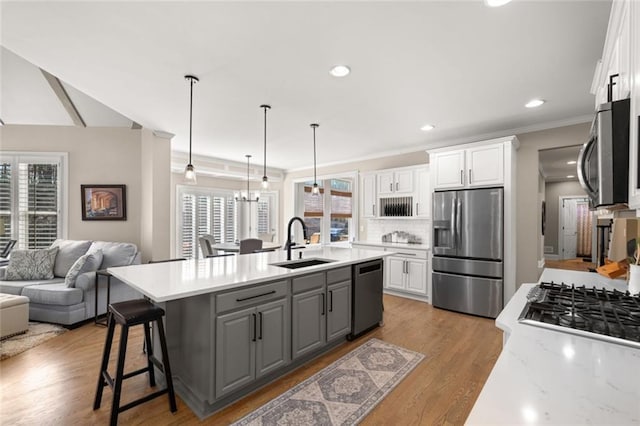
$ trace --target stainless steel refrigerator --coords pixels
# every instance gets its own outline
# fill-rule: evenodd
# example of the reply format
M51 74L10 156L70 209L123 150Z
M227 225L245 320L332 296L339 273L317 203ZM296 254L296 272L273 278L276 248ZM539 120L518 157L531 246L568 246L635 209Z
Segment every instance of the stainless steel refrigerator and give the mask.
M432 298L433 306L486 317L496 318L503 306L503 187L465 190L437 192L433 193L433 221Z

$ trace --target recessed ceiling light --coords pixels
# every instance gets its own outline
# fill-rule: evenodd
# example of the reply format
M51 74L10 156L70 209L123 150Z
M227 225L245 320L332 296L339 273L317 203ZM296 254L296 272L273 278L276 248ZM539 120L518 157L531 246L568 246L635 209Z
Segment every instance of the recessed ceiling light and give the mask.
M525 107L529 108L533 108L538 107L545 103L545 101L541 99L532 99L534 100L530 100L527 104L526 102Z
M350 68L348 66L344 65L336 65L329 70L330 74L335 77L343 77L347 76L350 72Z
M512 0L484 0L485 5L489 6L490 7L497 7L502 6L510 2Z
M569 161L567 161L568 166L569 165L572 165L577 164L577 161L573 160Z
M422 132L423 131L427 131L432 130L436 127L435 126L431 124L427 124L421 127Z
M575 176L573 175L568 175L565 177L570 178L575 178Z

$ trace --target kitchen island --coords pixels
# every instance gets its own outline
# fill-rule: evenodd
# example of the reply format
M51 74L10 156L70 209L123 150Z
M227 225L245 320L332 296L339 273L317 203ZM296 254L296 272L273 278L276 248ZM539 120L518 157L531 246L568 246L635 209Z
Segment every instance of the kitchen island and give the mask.
M535 284L523 284L498 317L495 324L505 332L503 349L466 422L471 425L502 424L640 424L640 349L540 327L519 323L518 318L527 301L527 294ZM626 291L625 280L610 280L594 273L546 269L541 276L540 281L581 285Z
M201 419L207 416L323 353L345 342L352 330L353 317L352 290L355 270L378 270L381 278L383 257L392 253L370 250L326 247L305 251L303 261L316 260L317 265L290 269L282 266L299 266L300 260L286 262L286 252L282 251L112 268L108 271L164 308L168 348L176 392ZM382 278L378 286L381 310Z

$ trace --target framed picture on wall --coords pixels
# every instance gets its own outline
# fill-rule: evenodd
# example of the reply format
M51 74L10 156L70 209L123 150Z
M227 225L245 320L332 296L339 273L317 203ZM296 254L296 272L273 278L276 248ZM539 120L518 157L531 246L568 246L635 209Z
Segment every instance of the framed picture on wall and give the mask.
M126 185L81 185L82 205L82 220L126 220Z

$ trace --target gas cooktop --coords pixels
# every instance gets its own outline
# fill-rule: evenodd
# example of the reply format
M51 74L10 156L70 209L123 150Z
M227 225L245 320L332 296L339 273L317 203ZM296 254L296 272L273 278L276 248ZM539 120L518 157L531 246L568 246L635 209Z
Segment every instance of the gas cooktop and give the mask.
M625 345L640 349L640 297L615 290L599 289L595 287L588 288L584 286L580 286L542 282L531 289L527 297L528 302L525 306L519 318L519 322Z

